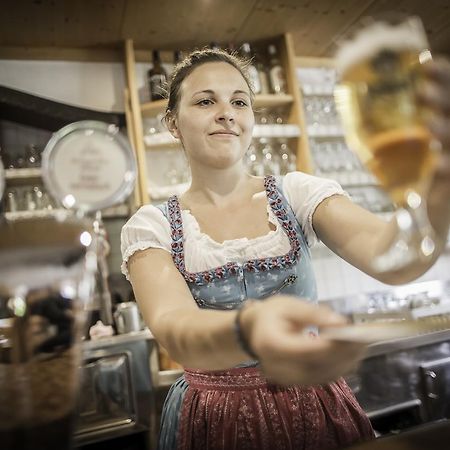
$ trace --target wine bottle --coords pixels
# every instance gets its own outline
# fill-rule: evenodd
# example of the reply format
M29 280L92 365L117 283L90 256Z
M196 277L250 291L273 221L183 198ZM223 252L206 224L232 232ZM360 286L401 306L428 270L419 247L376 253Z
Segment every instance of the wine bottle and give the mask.
M257 69L253 62L252 52L249 42L244 42L241 47L241 55L250 62L247 68L247 72L251 81L253 88L255 94L261 94L261 83Z
M269 60L269 77L271 88L272 93L277 94L281 94L286 93L286 81L284 71L281 65L278 55L276 46L272 44L268 46Z
M159 51L155 50L153 52L153 67L147 72L148 83L151 100L157 100L165 98L164 92L164 88L167 81L167 74L161 63Z

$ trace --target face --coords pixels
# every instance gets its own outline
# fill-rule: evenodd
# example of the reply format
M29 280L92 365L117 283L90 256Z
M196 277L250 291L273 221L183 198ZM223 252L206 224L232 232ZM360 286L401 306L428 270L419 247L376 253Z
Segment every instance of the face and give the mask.
M207 167L220 168L226 168L239 162L242 158L250 145L254 123L254 116L251 104L250 90L245 80L239 71L230 64L223 62L210 62L195 68L184 80L181 85L178 108L174 120L170 123L169 127L173 135L181 140L191 165L197 163Z

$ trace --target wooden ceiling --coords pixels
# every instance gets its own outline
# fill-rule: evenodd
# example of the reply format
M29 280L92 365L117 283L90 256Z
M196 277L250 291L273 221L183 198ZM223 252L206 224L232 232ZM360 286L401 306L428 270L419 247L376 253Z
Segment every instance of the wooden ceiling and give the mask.
M294 39L296 54L302 56L331 56L334 39L350 27L363 16L389 11L418 14L422 17L428 32L432 49L437 52L450 54L450 0L188 0L1 0L0 5L0 48L45 48L56 53L58 48L80 48L113 49L122 48L124 39L133 38L137 49L152 49L171 50L205 45L212 41L224 44L232 42L238 43L271 37L287 31L291 32Z

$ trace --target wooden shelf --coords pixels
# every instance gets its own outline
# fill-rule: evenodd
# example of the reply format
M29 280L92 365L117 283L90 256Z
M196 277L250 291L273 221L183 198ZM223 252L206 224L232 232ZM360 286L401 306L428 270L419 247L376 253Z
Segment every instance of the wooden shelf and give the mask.
M17 220L25 220L35 218L43 218L54 217L59 215L63 216L70 215L70 211L63 209L58 208L54 209L48 209L27 211L5 212L5 218L12 221Z
M300 136L300 128L295 124L257 124L254 126L253 137L256 138L264 137L271 138L296 138ZM144 140L145 146L148 151L154 150L173 149L181 149L181 145L180 141L173 138L169 132L162 132L152 135L145 135Z
M51 209L47 209L27 210L11 212L5 212L4 214L7 220L25 220L33 218L44 218L71 215L75 213L71 211L63 208L55 208ZM102 218L106 219L127 218L130 214L130 208L125 204L121 204L119 205L107 208L102 211Z
M146 150L171 149L181 148L181 144L179 140L177 140L167 131L163 132L157 133L153 135L144 135L144 142Z
M259 95L255 96L254 107L257 108L270 108L286 106L290 105L294 100L292 95L284 94L279 94L275 95L271 94L265 95ZM154 116L165 111L167 106L167 100L163 99L164 100L158 100L141 104L141 112L144 117L149 117Z
M41 178L42 172L40 166L35 168L14 168L5 170L5 180L32 180Z
M279 94L275 95L269 94L267 95L256 95L254 103L254 108L272 108L277 107L288 106L292 104L294 100L293 96L288 94Z
M167 106L167 100L163 99L164 100L159 100L148 102L141 104L141 112L144 117L149 117L156 116L156 115L165 111Z

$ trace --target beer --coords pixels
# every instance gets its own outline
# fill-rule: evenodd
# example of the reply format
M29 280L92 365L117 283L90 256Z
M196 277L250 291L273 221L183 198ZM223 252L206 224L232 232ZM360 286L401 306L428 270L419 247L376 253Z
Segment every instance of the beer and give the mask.
M368 144L372 150L372 157L367 161L366 166L377 178L379 182L389 193L394 202L401 206L405 200L405 193L413 190L419 192L423 191L427 177L433 167L434 156L430 148L430 135L424 127L417 126L398 130L392 130L376 136L368 140Z
M424 123L426 112L416 100L416 91L422 77L419 56L426 47L426 38L424 33L411 34L408 25L392 27L388 24L377 23L358 34L353 42L342 48L336 58L337 67L340 74L340 82L335 91L336 102L339 109L349 145L359 156L362 162L377 178L380 184L387 190L394 202L401 206L405 201L405 194L410 190L422 192L434 164L434 154L432 150L432 138Z

